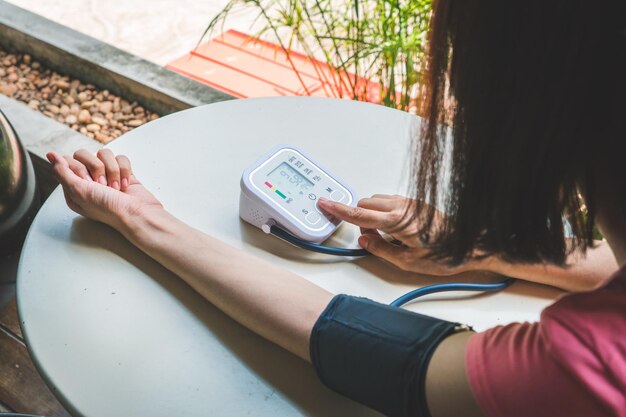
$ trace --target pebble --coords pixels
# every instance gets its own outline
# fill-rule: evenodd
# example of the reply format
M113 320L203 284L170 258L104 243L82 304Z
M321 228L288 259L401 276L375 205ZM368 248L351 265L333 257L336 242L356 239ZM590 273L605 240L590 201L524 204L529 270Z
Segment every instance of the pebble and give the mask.
M108 124L107 120L101 117L95 116L94 115L91 119L92 122L101 126L104 126Z
M126 123L127 126L133 127L137 127L142 125L143 123L144 125L144 121L136 119L134 119L127 122Z
M25 103L30 108L58 121L79 132L103 143L107 143L125 133L152 120L159 119L159 115L147 110L136 102L131 102L108 91L98 89L94 86L55 72L43 66L29 55L10 54L0 50L0 93Z
M89 108L97 104L97 101L95 100L87 100L89 101L85 101L81 102L81 106L84 110L85 109Z
M102 113L106 114L111 112L113 108L113 103L109 101L103 101L99 106L99 111Z
M105 134L98 132L96 132L95 135L95 139L101 142L103 142L105 143L109 141L109 137Z
M68 82L64 80L57 80L55 83L56 86L61 89L69 89L70 85L69 82Z
M88 110L82 109L78 115L78 120L79 122L87 124L88 123L91 121L91 115Z
M18 91L18 87L16 85L7 83L1 83L0 86L0 94L2 94L10 97Z

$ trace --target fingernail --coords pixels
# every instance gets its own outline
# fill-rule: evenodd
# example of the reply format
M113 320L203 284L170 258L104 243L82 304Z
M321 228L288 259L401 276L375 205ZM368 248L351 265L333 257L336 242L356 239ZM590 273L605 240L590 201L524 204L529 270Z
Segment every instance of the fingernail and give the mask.
M128 180L127 178L123 178L121 181L122 187L122 189L126 189L128 186Z
M365 236L366 235L361 235L358 240L358 244L364 249L367 249L368 246L370 241L369 237Z
M46 154L47 158L48 159L50 163L54 164L56 161L56 159L53 153L52 154L51 152Z
M112 189L113 187L114 189L119 190L120 188L119 183L116 179L116 181L113 181L112 185Z
M100 176L98 179L98 183L99 183L103 185L107 185L106 178L104 176Z

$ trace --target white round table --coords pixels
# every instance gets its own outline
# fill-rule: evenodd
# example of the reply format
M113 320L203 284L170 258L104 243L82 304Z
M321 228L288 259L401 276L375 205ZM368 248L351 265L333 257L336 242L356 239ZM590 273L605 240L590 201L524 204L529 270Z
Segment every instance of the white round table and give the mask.
M55 190L33 223L23 250L18 276L18 304L23 330L32 355L43 376L66 407L75 417L256 416L369 416L378 414L334 393L318 382L311 366L235 323L172 274L135 248L111 228L75 215L67 208L60 189ZM112 151L130 156L137 176L159 198L170 212L197 228L231 244L291 270L334 293L349 293L387 302L417 286L448 280L408 274L372 257L349 261L299 250L244 223L238 217L239 179L244 168L272 146L281 143L299 146L354 187L361 197L379 193L406 194L409 169L410 136L419 119L381 106L342 100L306 98L272 98L229 101L196 108L164 117L132 131L110 145ZM519 282L502 293L469 297L465 294L434 296L406 307L412 310L473 325L479 330L502 323L537 319L540 311L560 293L547 287ZM359 229L344 224L328 243L345 247L355 246Z

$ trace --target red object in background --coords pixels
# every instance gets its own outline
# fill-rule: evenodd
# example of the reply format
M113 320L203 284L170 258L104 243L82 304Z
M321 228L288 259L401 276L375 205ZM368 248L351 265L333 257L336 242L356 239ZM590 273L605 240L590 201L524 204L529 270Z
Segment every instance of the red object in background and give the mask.
M349 84L355 82L364 95L362 99L379 104L381 92L379 84L351 74L340 75L325 63L310 58L303 54L291 51L287 54L280 46L266 41L257 40L246 34L234 30L230 30L205 43L184 56L165 65L169 69L182 74L239 98L277 96L315 96L319 97L352 98L352 89Z

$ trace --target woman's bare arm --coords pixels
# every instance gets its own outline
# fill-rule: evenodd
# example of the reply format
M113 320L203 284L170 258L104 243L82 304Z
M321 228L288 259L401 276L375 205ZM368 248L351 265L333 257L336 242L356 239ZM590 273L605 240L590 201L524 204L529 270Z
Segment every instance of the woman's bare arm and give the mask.
M331 299L332 294L303 278L286 270L232 247L189 226L163 210L157 209L145 213L126 216L120 231L136 246L165 267L180 277L210 302L234 319L248 328L309 362L309 337L315 322Z
M310 362L309 343L312 328L333 295L303 278L226 244L193 228L177 219L165 210L160 203L133 175L129 160L122 156L115 156L108 150L102 150L96 156L80 150L72 157L62 157L54 152L48 155L63 189L69 207L81 215L106 224L116 229L141 250L179 276L210 302L246 327L300 357ZM433 417L482 416L474 402L465 373L464 355L466 343L470 333L463 333L446 338L435 351L427 372L426 387L427 401ZM451 409L449 398L453 393L455 400Z
M473 396L467 376L465 358L465 353L469 340L476 334L472 332L461 332L444 339L432 356L428 369L426 379L426 400L432 417L484 417Z
M606 241L596 241L595 247L588 249L586 255L575 253L568 256L566 268L548 264L512 264L495 257L484 259L480 267L486 270L510 277L517 278L557 287L570 291L587 291L596 288L604 283L619 268L614 255Z
M570 291L582 291L594 289L600 285L617 270L618 266L613 253L606 242L597 241L597 246L588 250L586 256L574 253L567 260L567 268L546 264L512 264L496 257L471 260L459 265L451 266L443 262L428 258L429 250L423 246L418 236L419 225L416 220L406 219L406 214L411 212L411 205L416 203L412 200L402 196L381 194L360 200L356 208L332 201L320 199L319 206L330 215L361 227L363 232L359 240L359 244L373 254L406 271L436 276L445 276L474 271L488 271L511 277L553 286ZM390 243L377 232L385 232L404 244L400 246ZM443 220L443 214L438 214Z
M301 277L228 245L188 226L163 210L154 210L145 214L129 216L124 219L122 232L132 243L168 269L175 273L213 304L248 328L309 362L309 338L315 322L331 299L331 294ZM426 383L427 401L432 417L483 416L473 398L465 372L465 350L467 342L473 333L463 332L448 337L439 345L432 358L428 369Z

